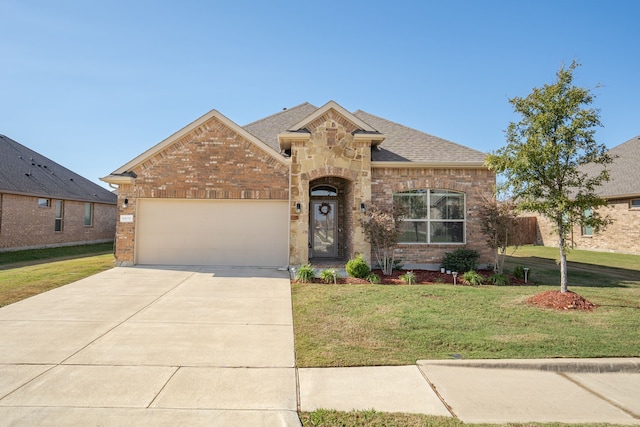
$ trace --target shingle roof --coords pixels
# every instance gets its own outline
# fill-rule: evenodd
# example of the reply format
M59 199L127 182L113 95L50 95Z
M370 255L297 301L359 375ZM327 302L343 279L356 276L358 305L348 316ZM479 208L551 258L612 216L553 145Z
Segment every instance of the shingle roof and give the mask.
M372 152L372 161L400 161L438 163L459 162L484 162L486 154L462 145L428 134L359 110L353 114L387 136L379 147L379 149Z
M640 136L637 136L609 150L608 154L614 158L613 163L608 166L610 176L610 180L598 188L597 192L601 197L612 198L618 196L636 196L640 195L640 170L638 166L640 163ZM603 167L599 165L587 165L582 168L586 172L598 173Z
M483 162L486 154L461 145L399 124L360 110L352 114L387 137L378 148L372 150L372 160L380 162L426 162L430 163L469 162L474 163ZM288 130L293 126L314 113L318 108L308 103L304 103L294 107L280 112L242 127L275 150L280 151L277 135Z
M0 192L19 194L41 197L113 204L117 203L117 196L106 189L67 169L55 162L3 135L0 135Z

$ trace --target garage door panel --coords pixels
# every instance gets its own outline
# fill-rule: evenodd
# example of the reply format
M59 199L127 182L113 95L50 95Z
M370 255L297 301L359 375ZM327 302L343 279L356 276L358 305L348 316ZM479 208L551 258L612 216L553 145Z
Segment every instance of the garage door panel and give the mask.
M283 266L288 264L288 203L284 201L220 201L143 199L139 201L136 222L136 263L141 264L218 265L251 266Z

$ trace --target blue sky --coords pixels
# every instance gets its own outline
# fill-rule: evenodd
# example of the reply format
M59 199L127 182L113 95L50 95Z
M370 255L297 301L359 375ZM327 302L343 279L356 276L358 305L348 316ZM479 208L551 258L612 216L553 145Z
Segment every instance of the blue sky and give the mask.
M592 90L604 125L597 133L598 140L610 148L640 134L640 0L593 1L589 0L432 1L426 0L225 1L73 0L0 0L2 31L0 38L0 132L95 182L111 172L213 108L242 125L307 101L319 107L332 99L350 111L359 109L485 152L494 151L505 144L504 130L510 121L517 120L507 99L529 94L533 88L554 82L556 70L575 59L583 65L574 72L575 84Z

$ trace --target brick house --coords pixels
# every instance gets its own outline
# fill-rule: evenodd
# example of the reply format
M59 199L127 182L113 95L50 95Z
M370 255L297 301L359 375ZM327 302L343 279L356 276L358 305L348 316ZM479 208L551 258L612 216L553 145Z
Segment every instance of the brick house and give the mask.
M0 252L40 248L109 242L114 241L117 212L116 208L117 196L111 192L7 137L0 134Z
M640 162L640 136L637 136L607 151L614 159L613 163L609 166L610 180L602 185L598 190L598 194L609 201L604 213L613 219L613 223L600 233L596 233L589 228L576 226L572 232L572 240L575 248L625 253L640 254L640 174L637 169ZM538 216L538 243L547 246L557 246L557 238L552 233L554 229L549 220L542 216ZM586 170L597 167L588 164Z
M395 197L412 207L412 217L405 221L402 242L397 248L397 255L405 265L414 268L437 268L444 254L465 245L481 253L480 263L491 263L492 255L484 244L476 216L480 193L492 191L496 176L483 165L486 154L361 111L350 112L332 101L319 108L305 103L241 127L215 110L206 114L119 168L102 180L118 186L119 217L116 236L116 261L118 265L142 264L292 266L329 260L342 263L359 252L371 261L371 251L358 221L370 204L391 204Z

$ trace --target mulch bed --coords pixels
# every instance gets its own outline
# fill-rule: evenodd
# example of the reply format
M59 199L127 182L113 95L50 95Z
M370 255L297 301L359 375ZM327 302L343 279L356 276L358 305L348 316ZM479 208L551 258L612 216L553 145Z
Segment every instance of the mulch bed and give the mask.
M534 295L526 300L527 303L534 306L559 310L581 310L590 311L597 307L597 305L593 304L574 292L568 291L564 293L556 290L550 290Z

